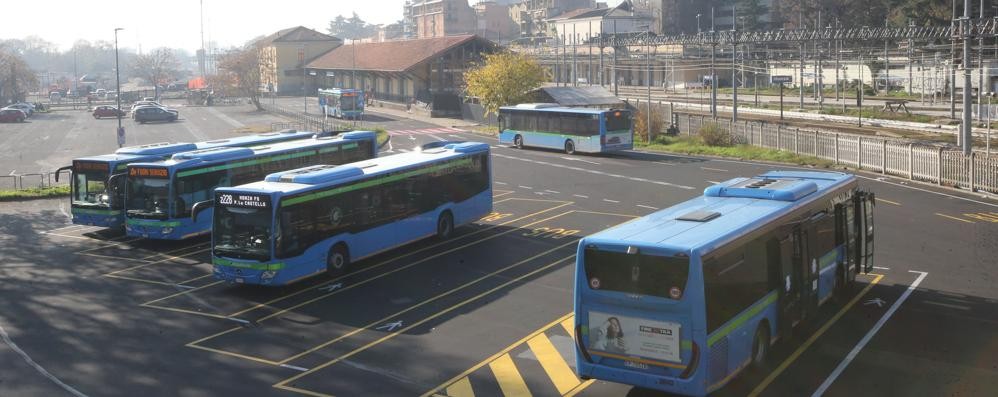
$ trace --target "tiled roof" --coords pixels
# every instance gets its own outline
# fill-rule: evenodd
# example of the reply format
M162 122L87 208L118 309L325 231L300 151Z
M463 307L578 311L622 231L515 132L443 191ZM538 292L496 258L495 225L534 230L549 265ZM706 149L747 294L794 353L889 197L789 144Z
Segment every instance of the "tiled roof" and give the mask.
M346 70L351 69L362 70L400 72L406 71L421 63L453 48L475 39L483 40L474 35L458 35L454 36L408 40L390 41L374 43L360 43L343 45L319 57L308 64L306 68L315 69L333 69ZM356 63L353 56L356 55Z
M341 41L340 39L302 26L298 26L281 30L266 37L261 40L261 44L268 45L277 42L298 42L321 41Z

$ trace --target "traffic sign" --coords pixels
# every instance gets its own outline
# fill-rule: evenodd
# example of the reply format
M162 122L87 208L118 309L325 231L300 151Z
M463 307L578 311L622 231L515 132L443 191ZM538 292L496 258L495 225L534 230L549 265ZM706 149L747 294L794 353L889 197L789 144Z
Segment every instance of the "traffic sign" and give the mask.
M788 83L792 82L792 76L788 75L775 75L771 76L771 83L777 84Z

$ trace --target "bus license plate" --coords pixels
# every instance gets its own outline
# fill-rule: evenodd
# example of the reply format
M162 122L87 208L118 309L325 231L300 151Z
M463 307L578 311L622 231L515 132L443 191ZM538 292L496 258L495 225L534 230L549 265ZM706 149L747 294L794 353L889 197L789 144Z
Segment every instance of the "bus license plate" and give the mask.
M244 283L244 278L236 278L235 281L237 283Z
M647 364L637 362L629 361L624 361L624 366L638 369L647 370L650 368Z

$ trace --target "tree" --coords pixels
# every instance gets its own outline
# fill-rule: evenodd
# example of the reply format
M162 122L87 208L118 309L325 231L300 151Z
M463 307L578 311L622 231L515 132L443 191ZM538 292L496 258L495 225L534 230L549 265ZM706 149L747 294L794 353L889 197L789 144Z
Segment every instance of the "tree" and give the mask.
M351 39L358 39L372 36L376 31L376 26L369 24L360 18L355 11L349 19L341 15L337 16L334 20L330 21L328 30L329 34L337 37Z
M152 85L161 85L169 82L172 76L176 73L179 63L171 50L167 48L160 48L146 54L137 55L134 60L133 67L135 75L143 78Z
M486 54L482 62L465 72L464 77L467 95L478 98L485 109L486 115L498 113L499 107L527 101L530 91L540 87L547 80L546 71L537 62L523 54L508 51L492 54Z
M273 62L261 62L261 53L263 46L259 41L248 44L241 48L232 50L221 55L218 65L219 71L219 76L212 80L227 92L235 93L249 98L258 110L263 110L260 100L260 89L263 75L270 75L273 71Z
M767 24L760 18L768 12L768 7L759 0L738 0L736 4L739 21L738 30L755 31L767 29Z
M0 105L6 104L10 102L25 100L26 93L38 85L38 81L35 73L24 60L17 51L10 51L2 46L0 46Z

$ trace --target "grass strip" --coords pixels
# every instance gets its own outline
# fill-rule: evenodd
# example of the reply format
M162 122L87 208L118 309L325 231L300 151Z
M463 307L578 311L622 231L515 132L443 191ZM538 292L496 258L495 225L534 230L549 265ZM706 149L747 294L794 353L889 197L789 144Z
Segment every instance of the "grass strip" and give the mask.
M64 186L54 186L38 188L33 188L18 190L0 190L0 201L14 201L32 199L36 199L67 196L70 194L70 187L66 185Z

